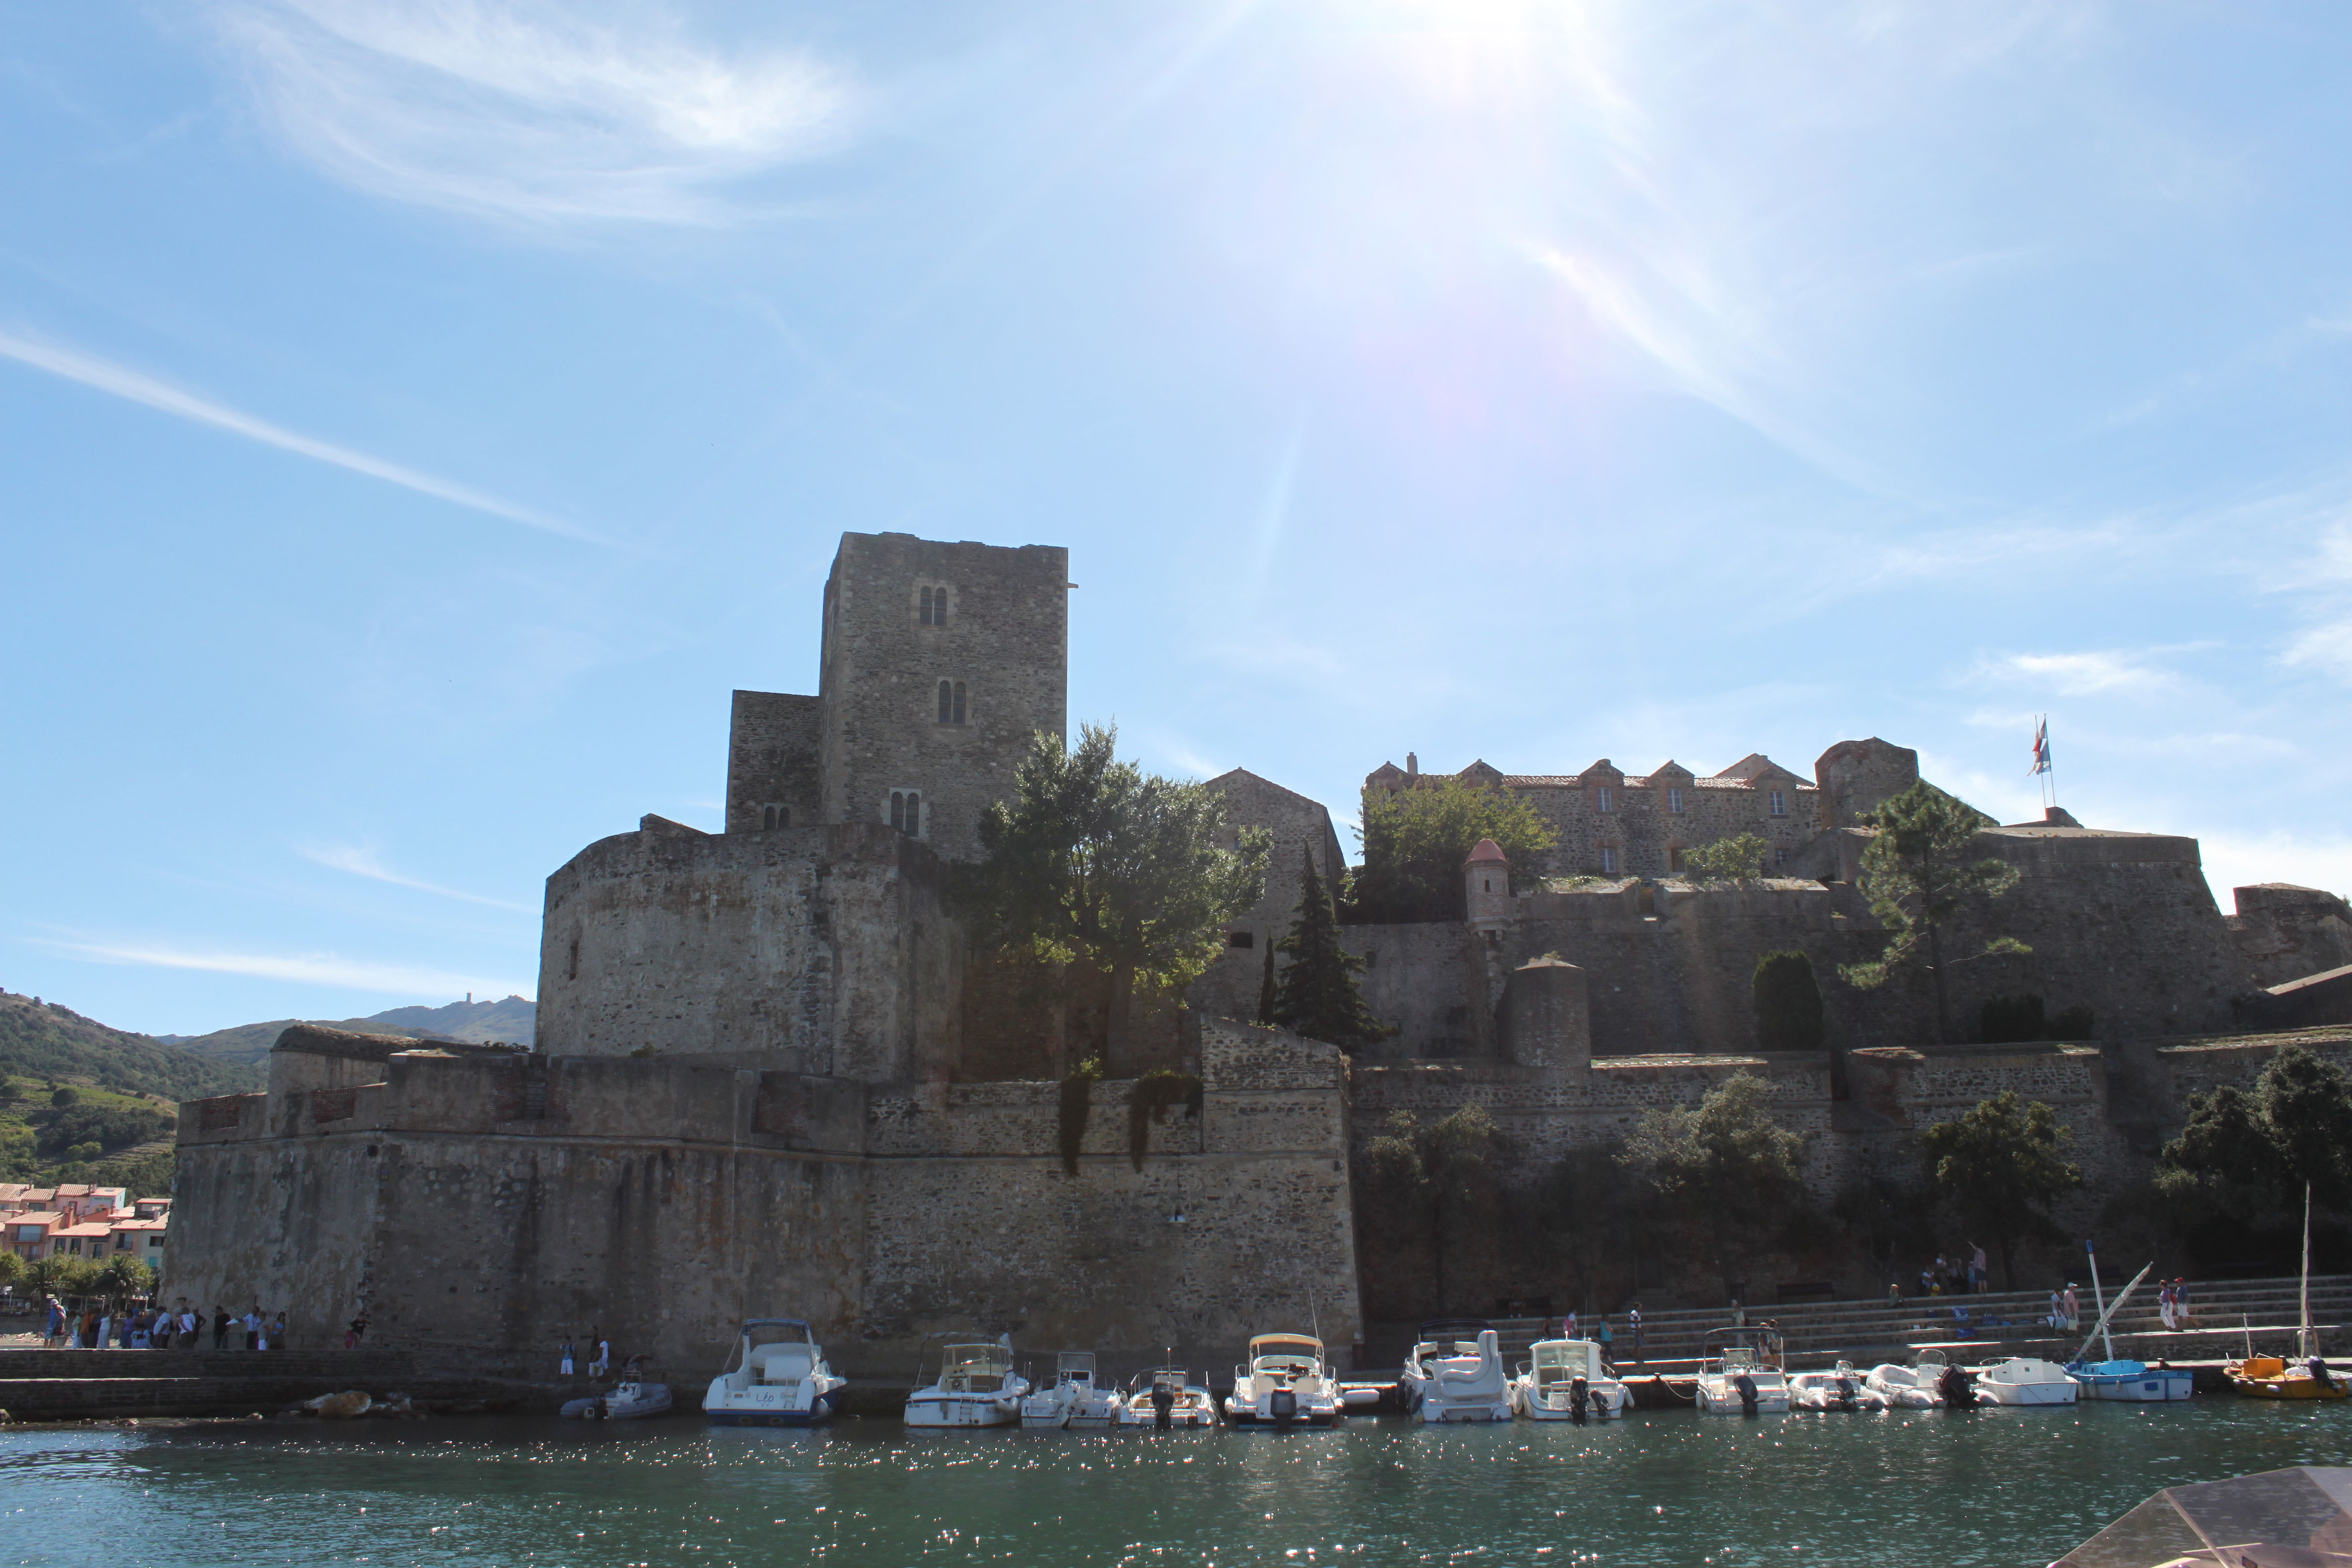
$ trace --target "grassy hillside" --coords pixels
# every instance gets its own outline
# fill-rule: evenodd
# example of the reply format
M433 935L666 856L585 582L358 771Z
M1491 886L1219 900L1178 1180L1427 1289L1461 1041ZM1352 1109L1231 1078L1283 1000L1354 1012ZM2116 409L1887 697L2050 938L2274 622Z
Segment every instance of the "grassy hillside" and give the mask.
M259 1066L204 1056L149 1037L110 1028L65 1008L27 996L0 991L0 1072L43 1082L74 1080L128 1094L158 1096L171 1101L259 1089L267 1076Z
M85 1083L58 1082L50 1079L0 1075L0 1180L47 1185L73 1182L126 1185L133 1197L169 1194L172 1180L176 1103L154 1095L118 1092Z
M529 1045L534 1035L535 1004L516 995L499 1002L454 1003L442 1007L407 1006L361 1018L308 1021L357 1032L446 1038L478 1043L496 1041ZM299 1020L289 1018L235 1026L198 1037L162 1036L160 1041L210 1058L236 1063L263 1064L279 1032Z

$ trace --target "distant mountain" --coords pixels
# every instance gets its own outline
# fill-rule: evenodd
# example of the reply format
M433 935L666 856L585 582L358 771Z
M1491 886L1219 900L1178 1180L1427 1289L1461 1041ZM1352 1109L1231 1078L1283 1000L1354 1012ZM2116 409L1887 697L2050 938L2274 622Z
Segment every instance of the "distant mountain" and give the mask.
M41 999L0 991L0 1073L37 1079L79 1079L123 1092L159 1095L173 1101L262 1089L266 1074L251 1062L198 1053L152 1037L116 1030Z
M536 1004L517 995L497 1002L457 1002L439 1007L415 1005L392 1009L368 1017L308 1021L336 1028L420 1038L442 1038L480 1043L494 1041L528 1045L534 1040ZM198 1037L162 1036L160 1041L213 1059L248 1064L263 1064L280 1031L301 1020L289 1018L235 1026Z

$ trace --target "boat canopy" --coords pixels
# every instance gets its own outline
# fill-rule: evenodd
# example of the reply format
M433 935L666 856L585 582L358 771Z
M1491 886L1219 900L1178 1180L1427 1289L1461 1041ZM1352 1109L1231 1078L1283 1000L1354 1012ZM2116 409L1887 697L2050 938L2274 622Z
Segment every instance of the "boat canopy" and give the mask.
M2352 1535L2352 1468L2302 1467L2263 1472L2229 1479L2178 1486L2161 1490L2053 1564L2053 1568L2154 1568L2185 1560L2202 1562L2340 1562L2340 1545Z
M1058 1353L1056 1359L1056 1379L1069 1373L1083 1373L1090 1382L1096 1370L1097 1359L1093 1352L1078 1351L1065 1351Z
M1320 1359L1324 1350L1322 1342L1312 1336L1291 1333L1268 1333L1254 1337L1249 1341L1248 1352L1252 1361L1268 1355L1285 1356L1303 1356Z
M1010 1372L1013 1363L1013 1352L1009 1347L994 1342L948 1344L943 1351L943 1365L948 1368Z

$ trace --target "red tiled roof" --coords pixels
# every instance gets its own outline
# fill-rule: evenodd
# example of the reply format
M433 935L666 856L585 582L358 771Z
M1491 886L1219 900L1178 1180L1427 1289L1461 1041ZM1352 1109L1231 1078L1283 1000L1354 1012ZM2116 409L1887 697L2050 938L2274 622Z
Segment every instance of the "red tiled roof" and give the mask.
M1507 858L1498 845L1490 838L1482 838L1468 856L1468 863L1496 862L1507 862Z

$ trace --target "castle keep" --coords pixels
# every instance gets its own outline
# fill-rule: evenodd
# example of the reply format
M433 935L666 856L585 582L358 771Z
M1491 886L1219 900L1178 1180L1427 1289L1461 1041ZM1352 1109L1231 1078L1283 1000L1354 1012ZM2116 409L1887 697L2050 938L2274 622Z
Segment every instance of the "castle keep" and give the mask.
M1397 1033L1360 1056L1252 1023L1267 951L1292 921L1302 853L1334 884L1345 864L1327 806L1243 769L1212 779L1235 827L1265 827L1276 844L1265 897L1228 929L1223 959L1095 1086L1076 1178L1063 1174L1056 1108L1065 1019L969 947L943 897L949 863L975 855L981 814L1008 795L1033 735L1066 733L1066 552L845 534L826 586L816 695L735 692L721 833L653 817L584 848L547 879L535 1051L468 1048L291 1028L277 1046L268 1092L185 1106L170 1293L293 1303L311 1334L365 1309L388 1342L429 1351L453 1369L541 1372L551 1342L594 1324L691 1383L745 1315L808 1316L846 1371L901 1375L927 1333L974 1327L1037 1350L1069 1345L1212 1365L1252 1332L1307 1323L1344 1345L1379 1289L1350 1189L1349 1160L1391 1111L1488 1107L1527 1164L1621 1136L1644 1108L1692 1102L1733 1071L1766 1078L1784 1124L1808 1134L1809 1178L1823 1194L1894 1140L2007 1086L2058 1105L2087 1164L2110 1176L2143 1169L2190 1088L2252 1078L2282 1029L2340 1056L2352 1023L2352 911L2333 896L2285 886L2242 889L2225 917L2206 888L2194 839L2084 827L2066 816L1984 830L1977 846L2021 873L1976 935L2017 935L2032 952L1976 963L1953 997L1961 1021L1986 997L2029 992L2095 1018L2095 1040L1940 1048L1924 989L1825 984L1826 1050L1759 1053L1748 983L1761 953L1797 948L1828 978L1885 941L1854 885L1868 810L1918 779L1916 754L1876 738L1837 742L1802 776L1758 754L1706 776L1670 762L1633 776L1603 761L1573 774L1507 774L1478 762L1454 777L1524 795L1559 834L1539 867L1473 858L1465 921L1345 927L1371 1006ZM1767 878L1703 886L1683 874L1686 850L1748 830L1770 845ZM1129 1147L1134 1077L1160 1065L1196 1074L1202 1095ZM1412 755L1367 776L1367 793L1426 786ZM1557 1284L1489 1271L1478 1289L1536 1295Z

